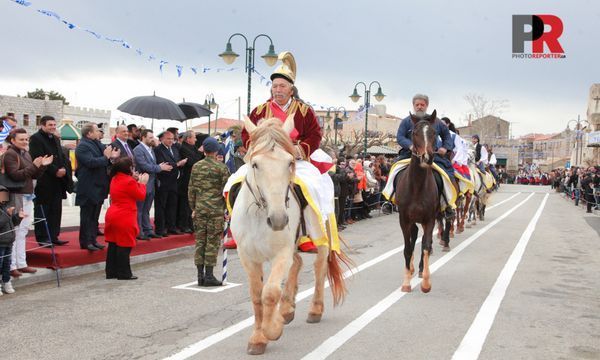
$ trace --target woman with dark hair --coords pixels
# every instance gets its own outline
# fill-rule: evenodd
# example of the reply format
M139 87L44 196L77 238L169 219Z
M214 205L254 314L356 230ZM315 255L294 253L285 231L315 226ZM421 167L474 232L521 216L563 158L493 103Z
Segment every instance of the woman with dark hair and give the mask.
M134 280L138 278L132 275L130 264L130 256L131 250L136 244L136 238L139 232L136 201L143 201L146 195L146 186L149 177L146 173L139 175L137 182L133 176L133 163L130 157L124 157L117 160L111 168L111 179L110 190L111 204L105 216L105 236L108 247L105 270L107 279Z
M10 205L15 207L17 212L23 211L25 216L19 225L15 227L15 239L12 250L11 276L18 277L25 273L35 273L37 270L27 265L26 258L26 236L33 221L34 207L33 208L34 190L33 179L39 178L43 173L48 165L53 162L53 155L40 156L33 160L29 152L29 136L26 130L22 128L13 128L8 135L5 140L9 145L3 157L3 164L6 176L16 182L23 182L23 187L19 189L12 189L10 193Z

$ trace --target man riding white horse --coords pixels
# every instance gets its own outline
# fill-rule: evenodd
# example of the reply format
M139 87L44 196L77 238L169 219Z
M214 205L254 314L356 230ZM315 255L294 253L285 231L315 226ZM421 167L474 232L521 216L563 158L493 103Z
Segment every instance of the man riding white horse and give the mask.
M442 179L444 189L441 193L440 201L442 209L445 209L446 217L452 218L455 214L457 191L458 187L454 178L454 170L451 163L445 156L447 152L453 150L453 143L448 128L437 118L433 121L432 125L441 140L440 144L434 144L434 167ZM413 151L413 146L411 136L415 125L410 115L400 122L397 134L397 140L402 149L400 151L398 160L392 167L389 178L383 193L386 198L393 199L395 177L401 170L407 166ZM428 95L416 94L413 98L412 102L416 117L423 119L428 119L427 109L429 104Z
M293 55L289 52L282 52L279 57L283 64L271 75L272 84L271 91L271 98L266 102L256 107L251 113L249 117L252 123L256 124L263 119L277 118L284 122L288 116L293 116L294 128L290 135L296 150L296 183L302 191L303 195L309 204L308 209L315 208L319 209L317 216L322 223L327 223L332 230L329 238L314 239L308 234L300 238L298 248L304 252L317 252L317 245L328 245L331 240L335 249L338 243L337 226L335 222L334 195L333 183L327 172L333 165L331 158L319 149L322 133L313 109L298 98L294 84L296 76L296 64ZM227 192L247 171L247 166L242 166L231 178L225 190ZM250 137L245 127L242 133L243 146L248 149L250 145ZM230 241L224 245L228 248L235 248L235 240Z

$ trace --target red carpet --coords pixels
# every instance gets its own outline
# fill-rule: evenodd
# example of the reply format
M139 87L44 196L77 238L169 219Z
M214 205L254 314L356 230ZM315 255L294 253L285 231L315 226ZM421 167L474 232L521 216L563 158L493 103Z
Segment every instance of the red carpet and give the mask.
M80 249L78 238L79 234L78 230L73 230L69 231L62 231L59 238L70 242L66 245L54 247L55 254L58 268L65 268L96 263L103 262L106 260L106 249L92 252L87 250ZM131 256L133 257L139 255L152 253L193 245L195 242L193 234L185 234L183 235L174 235L164 238L138 241L137 246L132 249ZM44 268L55 268L52 262L52 254L50 248L46 248L30 250L39 246L32 235L27 238L27 262L29 266ZM98 236L98 243L106 245L103 236Z

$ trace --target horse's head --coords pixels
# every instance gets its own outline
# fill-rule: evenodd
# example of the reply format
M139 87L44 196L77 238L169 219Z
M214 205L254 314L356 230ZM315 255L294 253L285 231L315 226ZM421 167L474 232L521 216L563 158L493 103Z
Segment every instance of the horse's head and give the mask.
M288 133L294 128L293 115L290 115L283 124L278 118L264 119L258 122L258 126L253 124L249 118L245 116L245 127L250 136L251 145L245 158L247 164L251 167L246 177L247 185L259 208L264 208L267 213L267 224L275 231L282 231L289 222L287 211L289 204L289 197L293 195L290 188L294 179L295 167L294 147Z
M412 154L420 160L421 166L431 165L433 161L433 151L437 135L433 125L436 118L436 110L432 114L424 118L420 118L412 114L411 113L411 118L414 123L417 119L421 119L416 122L412 132L412 141L413 145Z

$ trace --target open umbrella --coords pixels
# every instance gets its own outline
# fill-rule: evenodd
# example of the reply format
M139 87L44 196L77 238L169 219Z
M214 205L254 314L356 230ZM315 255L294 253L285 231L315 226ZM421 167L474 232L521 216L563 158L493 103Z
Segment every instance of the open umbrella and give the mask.
M187 119L192 119L212 115L212 111L206 107L200 104L191 102L183 102L178 104L178 105L185 115Z
M187 117L177 104L170 100L154 95L152 96L140 96L129 99L117 108L120 111L133 115L154 119L165 119L183 121L187 119Z

